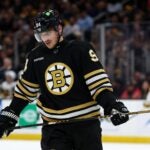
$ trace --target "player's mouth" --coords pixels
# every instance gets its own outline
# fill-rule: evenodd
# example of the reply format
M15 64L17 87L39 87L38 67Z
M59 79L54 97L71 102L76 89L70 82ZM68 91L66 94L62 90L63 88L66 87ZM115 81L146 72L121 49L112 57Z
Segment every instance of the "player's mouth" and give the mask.
M52 41L46 41L45 44L47 47L51 49L53 46L53 45Z
M51 43L51 41L46 41L45 43L46 45L50 45Z

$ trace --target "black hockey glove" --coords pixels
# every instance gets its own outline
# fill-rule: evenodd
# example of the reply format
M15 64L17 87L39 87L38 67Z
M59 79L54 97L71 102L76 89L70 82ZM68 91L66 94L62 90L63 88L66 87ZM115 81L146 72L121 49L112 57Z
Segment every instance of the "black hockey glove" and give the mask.
M18 120L18 117L13 110L12 110L8 107L7 107L1 111L0 114L0 138L2 138L5 133L7 136L14 130L8 130L9 128L14 127L15 127L16 124Z
M116 126L124 123L128 121L129 119L128 112L129 112L126 106L121 102L118 102L114 103L114 104L108 112L104 112L106 116L107 115L111 115L110 120L111 118L111 122L114 123L112 124Z

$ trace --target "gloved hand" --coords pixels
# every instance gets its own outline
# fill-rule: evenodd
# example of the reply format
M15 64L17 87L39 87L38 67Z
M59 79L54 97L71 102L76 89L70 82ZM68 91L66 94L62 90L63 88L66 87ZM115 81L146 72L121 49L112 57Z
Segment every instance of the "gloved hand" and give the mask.
M110 116L111 122L114 123L112 124L116 126L124 123L128 121L129 119L129 115L127 113L129 112L126 106L121 102L116 102L111 108L109 111L105 112L106 115L110 115L111 117Z
M7 107L1 111L0 114L0 137L1 139L3 135L6 134L7 136L14 130L8 130L9 128L14 127L15 127L16 124L18 120L18 117L13 110L12 110L8 107Z

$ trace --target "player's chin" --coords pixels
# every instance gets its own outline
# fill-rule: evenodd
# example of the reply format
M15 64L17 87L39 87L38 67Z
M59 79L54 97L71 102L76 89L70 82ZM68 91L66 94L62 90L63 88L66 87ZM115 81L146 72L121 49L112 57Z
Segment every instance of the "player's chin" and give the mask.
M51 49L54 48L55 45L51 43L47 44L45 44L47 48Z

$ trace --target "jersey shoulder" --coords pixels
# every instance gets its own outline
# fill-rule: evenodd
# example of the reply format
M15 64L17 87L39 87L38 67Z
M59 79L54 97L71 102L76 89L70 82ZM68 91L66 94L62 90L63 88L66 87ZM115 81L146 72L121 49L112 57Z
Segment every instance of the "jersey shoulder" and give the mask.
M74 41L70 41L70 44L73 46L71 47L78 48L77 50L83 50L88 48L89 46L90 48L90 43L85 41L84 41L72 40Z
M79 56L83 55L87 55L90 49L93 49L92 45L88 42L84 41L79 41L75 40L73 41L72 41L70 45L71 45L71 48L69 49L71 49L73 54L76 55L81 55Z
M28 53L27 52L27 56L25 57L32 59L39 57L42 55L42 49L44 49L44 45L42 43L40 44L35 47Z

